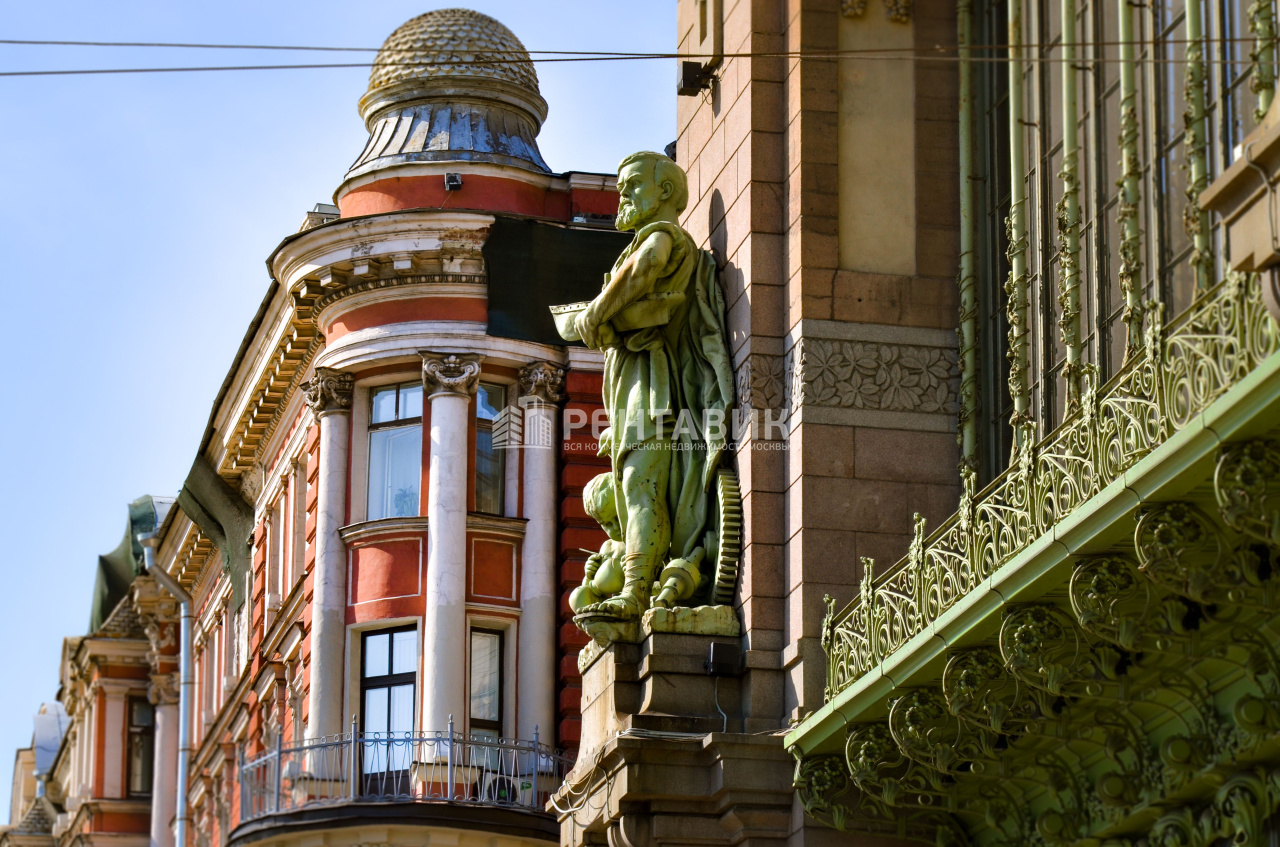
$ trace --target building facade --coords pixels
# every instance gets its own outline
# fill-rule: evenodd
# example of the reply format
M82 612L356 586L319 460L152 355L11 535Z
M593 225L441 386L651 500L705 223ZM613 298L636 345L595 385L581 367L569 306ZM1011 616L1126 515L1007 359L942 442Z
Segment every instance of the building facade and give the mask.
M1274 106L1276 26L1272 0L868 0L678 0L678 136L669 150L690 182L682 225L718 264L739 410L767 423L736 431L732 449L743 509L732 638L643 629L639 642L587 647L567 602L602 534L581 503L582 488L604 468L588 422L599 419L602 357L558 339L546 306L590 299L628 237L612 231L613 176L548 171L535 140L547 108L520 42L495 20L459 9L427 13L388 38L358 108L371 135L329 204L319 204L267 260L273 280L218 397L175 509L152 497L133 505L125 544L105 560L90 635L67 642L60 699L69 717L49 767L19 755L12 826L0 839L43 847L75 838L170 845L511 843L584 845L880 843L1212 845L1261 843L1280 804L1280 670L1275 654L1280 305L1274 185L1280 175L1280 115ZM186 790L135 792L135 746L153 781Z

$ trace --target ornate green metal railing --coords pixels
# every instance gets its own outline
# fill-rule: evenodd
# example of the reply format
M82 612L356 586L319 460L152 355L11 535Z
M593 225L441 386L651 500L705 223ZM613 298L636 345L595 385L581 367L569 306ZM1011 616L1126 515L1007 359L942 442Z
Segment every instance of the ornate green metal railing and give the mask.
M1166 331L1154 309L1147 317L1144 344L1108 384L1099 389L1090 367L1083 368L1084 391L1078 408L1061 426L1036 445L1031 442L1029 422L1008 469L983 491L976 493L972 469L962 469L964 485L959 511L927 538L924 519L916 515L915 536L906 557L876 578L873 561L864 560L866 574L859 597L838 613L830 597L821 640L828 657L828 700L869 672L981 585L985 580L1190 422L1280 347L1280 331L1265 310L1257 277L1231 273L1226 280L1202 294Z

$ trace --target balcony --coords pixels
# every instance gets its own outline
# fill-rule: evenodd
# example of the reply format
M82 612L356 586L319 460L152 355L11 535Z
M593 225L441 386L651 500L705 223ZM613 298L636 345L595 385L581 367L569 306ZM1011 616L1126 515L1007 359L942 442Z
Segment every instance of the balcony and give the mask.
M470 737L451 731L428 733L376 733L352 732L291 745L282 745L241 763L240 821L231 842L260 840L265 831L292 828L340 827L379 821L490 829L538 839L555 841L559 832L554 819L543 810L573 763L572 758L537 741Z

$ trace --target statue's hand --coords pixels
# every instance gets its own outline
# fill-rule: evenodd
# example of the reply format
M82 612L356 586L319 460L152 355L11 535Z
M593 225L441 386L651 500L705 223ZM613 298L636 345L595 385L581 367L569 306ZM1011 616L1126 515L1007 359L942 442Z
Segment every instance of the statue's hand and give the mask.
M600 324L591 317L590 310L585 310L577 315L575 319L575 329L586 346L598 350L600 346L599 332Z
M594 553L587 558L585 565L585 580L588 582L593 580L601 564L602 556L598 553Z

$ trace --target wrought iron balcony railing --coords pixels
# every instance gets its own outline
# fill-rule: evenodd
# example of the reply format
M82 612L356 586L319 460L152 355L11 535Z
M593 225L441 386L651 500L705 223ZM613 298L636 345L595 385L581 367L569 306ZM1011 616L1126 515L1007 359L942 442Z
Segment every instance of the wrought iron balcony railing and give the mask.
M352 732L278 747L241 763L241 822L314 807L368 801L442 801L542 811L572 765L572 758L535 740L495 739L458 734L451 729L432 733L394 733Z
M959 510L930 535L917 515L915 537L905 558L874 578L869 561L859 597L838 612L830 598L821 640L828 657L826 700L832 700L985 583L992 574L1010 565L1016 557L1200 415L1280 347L1280 334L1264 305L1257 276L1234 273L1205 293L1164 331L1152 314L1144 350L1133 356L1109 383L1097 389L1091 383L1074 414L1037 445L1027 436L1007 469L983 491L975 492L972 473L967 473Z

